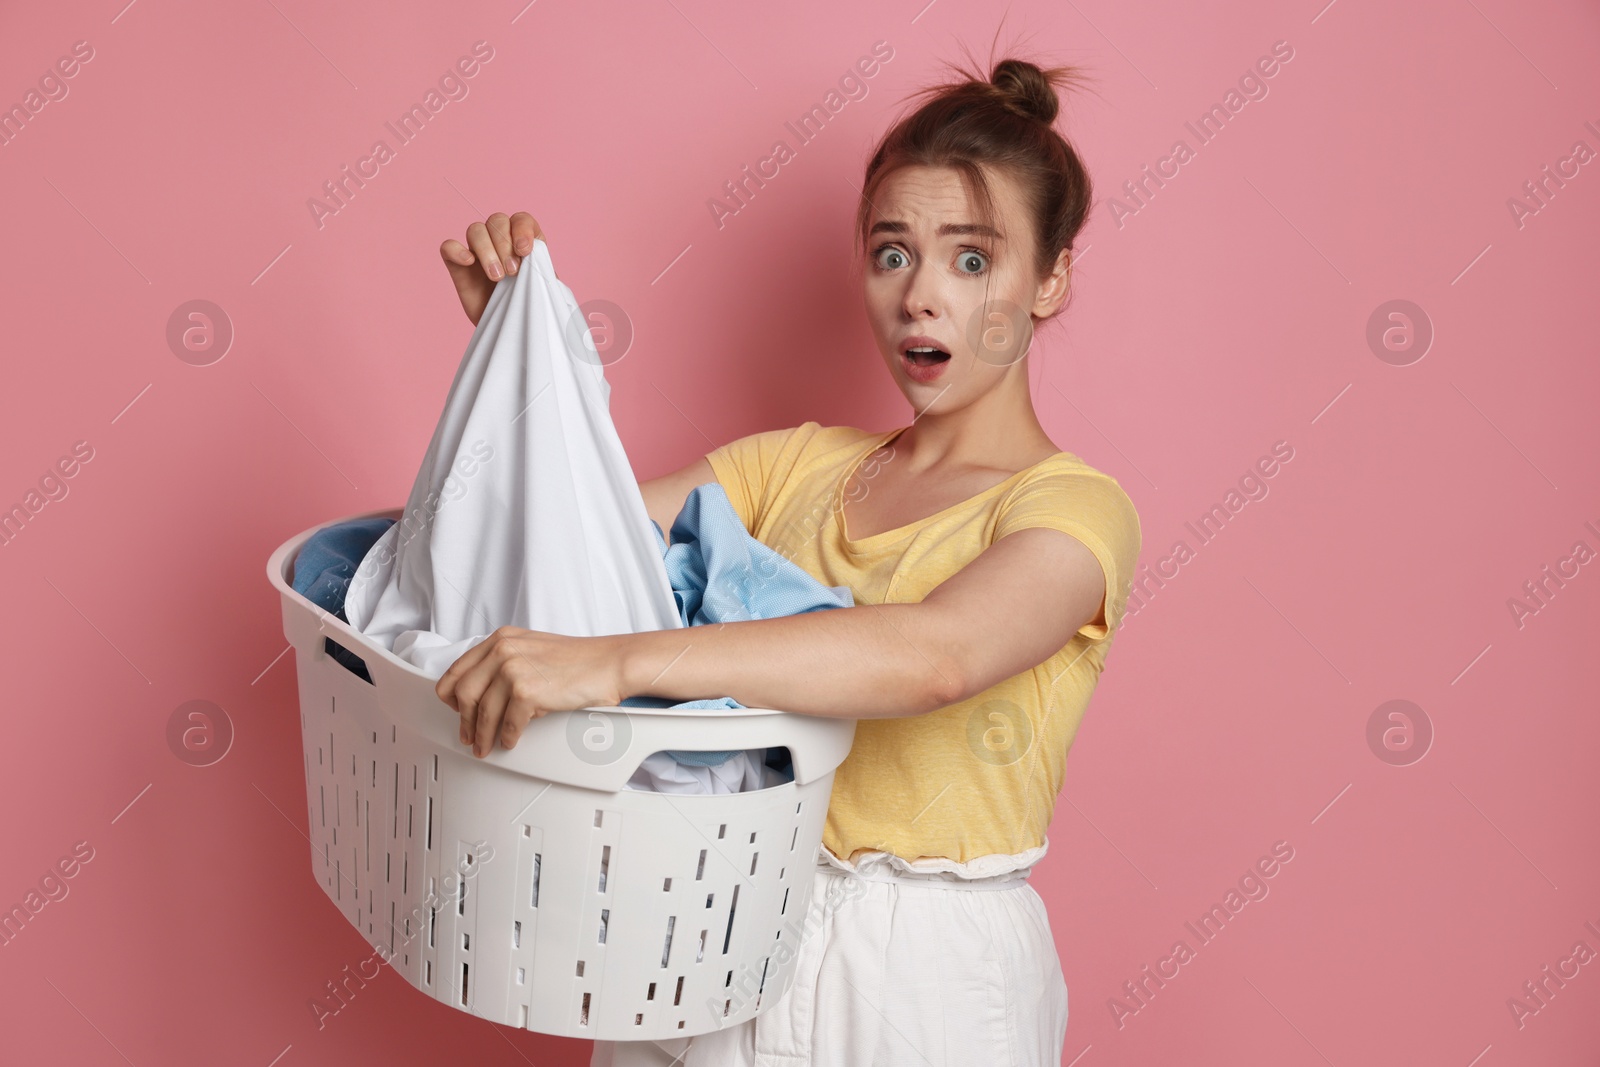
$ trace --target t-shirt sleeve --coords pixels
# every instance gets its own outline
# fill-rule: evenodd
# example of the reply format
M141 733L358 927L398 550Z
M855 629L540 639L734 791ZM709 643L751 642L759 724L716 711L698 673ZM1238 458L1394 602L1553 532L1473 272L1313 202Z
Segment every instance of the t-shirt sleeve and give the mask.
M1094 471L1070 472L1052 472L1024 484L1004 502L997 517L994 540L1021 529L1039 527L1059 530L1080 540L1100 562L1105 578L1105 623L1086 622L1078 632L1093 642L1103 640L1121 624L1142 543L1142 532L1135 506L1113 477Z
M787 455L788 447L800 431L817 428L818 424L809 422L797 427L762 432L740 438L714 449L706 456L718 481L748 531L754 532L758 528L776 490L775 472Z

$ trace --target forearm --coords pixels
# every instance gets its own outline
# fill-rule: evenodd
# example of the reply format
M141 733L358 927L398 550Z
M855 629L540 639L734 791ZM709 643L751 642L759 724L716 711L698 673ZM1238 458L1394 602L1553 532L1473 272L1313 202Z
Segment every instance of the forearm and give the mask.
M884 718L922 714L957 700L963 688L954 660L962 638L945 614L920 604L888 604L829 609L771 619L707 625L618 636L623 696L647 695L681 701L726 695L744 705L829 717Z

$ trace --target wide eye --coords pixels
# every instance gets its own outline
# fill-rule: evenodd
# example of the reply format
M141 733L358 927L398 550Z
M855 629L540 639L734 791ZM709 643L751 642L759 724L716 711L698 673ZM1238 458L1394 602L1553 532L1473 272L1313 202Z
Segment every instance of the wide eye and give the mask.
M907 265L909 260L901 250L891 245L886 245L879 249L876 255L876 264L880 269L889 270L897 270Z
M983 253L972 250L968 250L959 254L956 262L960 271L974 275L983 273L988 264L987 258Z

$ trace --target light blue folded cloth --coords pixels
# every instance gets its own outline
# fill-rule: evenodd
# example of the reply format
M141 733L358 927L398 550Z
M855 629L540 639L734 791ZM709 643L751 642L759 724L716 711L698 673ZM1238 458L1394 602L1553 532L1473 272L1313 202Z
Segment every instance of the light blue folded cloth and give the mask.
M855 606L850 588L825 586L796 564L753 537L744 526L721 485L713 481L692 489L671 528L672 542L669 547L657 523L651 521L681 616L686 626L781 617L832 608ZM745 706L729 697L708 698L677 703L654 697L631 697L622 701L623 706L737 710ZM701 766L718 766L741 751L689 752L667 750L669 755L680 763Z

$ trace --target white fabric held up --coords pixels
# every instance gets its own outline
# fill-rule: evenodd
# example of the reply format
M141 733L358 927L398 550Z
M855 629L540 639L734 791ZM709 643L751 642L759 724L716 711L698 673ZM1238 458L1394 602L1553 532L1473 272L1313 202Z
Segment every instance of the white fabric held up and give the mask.
M499 280L465 352L402 517L373 547L350 584L345 609L353 627L437 679L465 651L504 624L579 637L682 627L643 499L609 414L610 389L571 290L556 277L547 245L541 238L515 273Z

